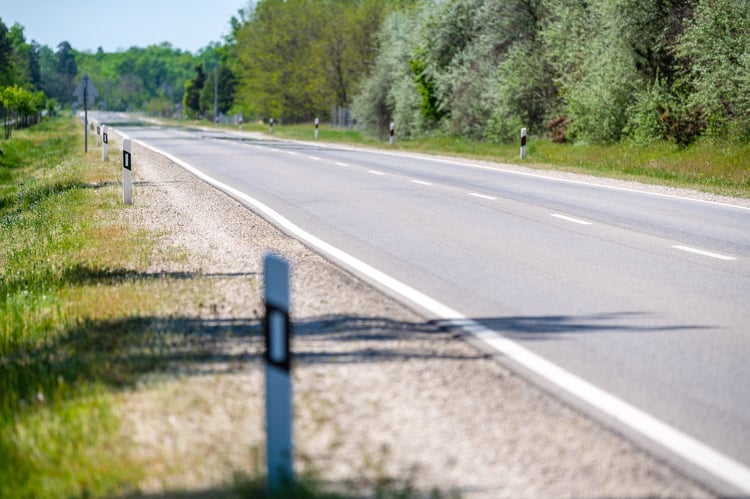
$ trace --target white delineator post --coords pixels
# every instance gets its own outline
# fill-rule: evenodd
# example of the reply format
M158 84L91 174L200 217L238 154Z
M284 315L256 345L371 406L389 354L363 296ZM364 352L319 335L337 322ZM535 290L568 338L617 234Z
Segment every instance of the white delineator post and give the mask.
M389 144L393 146L395 139L395 123L391 121L389 129Z
M317 140L319 136L319 125L320 121L319 118L315 118L315 123L314 138Z
M525 160L526 156L526 150L527 134L527 130L526 128L522 128L520 133L521 137L520 158Z
M96 145L98 147L99 147L101 143L101 127L97 122L96 132L97 130Z
M274 118L270 118L269 123L269 132L272 133L273 133L274 121L275 121Z
M106 125L102 125L102 160L104 161L108 160L108 142L107 127Z
M131 139L127 138L123 138L122 142L123 158L123 203L127 205L132 204L132 180L131 171L132 167L131 148Z
M265 298L266 310L264 324L266 375L266 417L268 486L271 491L277 490L280 486L293 480L292 411L292 390L290 376L290 337L289 300L289 265L285 260L273 255L267 255L264 260Z

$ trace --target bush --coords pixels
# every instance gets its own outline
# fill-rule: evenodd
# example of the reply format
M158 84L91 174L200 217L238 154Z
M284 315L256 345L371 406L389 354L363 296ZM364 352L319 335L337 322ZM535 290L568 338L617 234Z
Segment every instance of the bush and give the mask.
M750 3L731 0L700 0L693 17L679 41L677 53L682 57L694 89L689 98L694 108L701 108L710 134L724 134L729 131L744 138L750 137Z
M682 146L686 146L695 141L705 128L705 123L702 118L700 108L691 108L685 99L679 98L677 93L658 77L650 87L637 94L635 102L628 111L629 121L625 131L634 142L641 145L647 145L658 140L666 140Z
M427 121L421 114L421 98L411 70L410 61L416 52L419 17L412 13L401 11L394 11L385 18L378 37L380 46L390 48L380 51L376 60L372 71L361 86L360 90L353 100L353 115L372 134L382 137L388 133L389 122L393 121L400 137L409 137L418 134L427 128Z

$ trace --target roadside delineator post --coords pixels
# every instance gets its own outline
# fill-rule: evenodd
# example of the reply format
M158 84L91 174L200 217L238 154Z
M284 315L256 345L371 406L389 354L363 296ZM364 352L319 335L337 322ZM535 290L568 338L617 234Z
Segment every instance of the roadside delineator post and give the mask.
M123 203L127 205L132 204L132 182L131 171L132 167L131 148L131 139L127 138L123 138L122 142L123 158Z
M104 161L108 160L108 140L107 127L106 125L102 125L102 160Z
M320 121L319 118L315 118L314 126L315 126L314 132L314 136L315 140L317 140L319 136L319 125Z
M522 160L526 158L526 150L527 134L527 130L526 128L522 128L520 133L521 137L520 158Z
M98 148L101 144L101 126L97 123L96 131L97 133L96 141L96 145Z
M274 122L274 118L270 118L269 123L269 132L272 133L273 133Z
M274 491L284 484L293 481L292 410L292 390L290 376L290 342L289 293L289 265L284 259L273 255L267 255L264 260L265 302L266 309L264 322L266 393L266 427L268 486L270 491Z
M391 122L389 128L389 144L393 146L395 139L395 122Z

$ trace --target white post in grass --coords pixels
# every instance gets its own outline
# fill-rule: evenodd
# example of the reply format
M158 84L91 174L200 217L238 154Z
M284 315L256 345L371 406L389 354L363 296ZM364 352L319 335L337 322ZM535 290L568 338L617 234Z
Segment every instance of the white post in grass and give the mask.
M395 139L395 122L391 122L389 128L389 144L393 146Z
M106 125L102 125L102 160L107 162L108 158L108 140L107 127Z
M290 376L290 330L289 307L289 264L284 260L274 255L267 255L264 260L265 296L265 304L266 310L264 324L266 375L266 417L268 485L270 491L275 491L282 485L293 481L292 410L292 390Z
M123 158L123 203L127 205L132 204L132 181L131 172L132 168L131 147L131 139L127 138L123 138L122 142Z
M314 126L315 126L314 132L314 136L315 140L317 140L319 136L319 125L320 121L319 118L315 118L315 122Z
M520 133L521 137L520 158L522 160L526 158L526 150L527 134L527 130L526 128L522 128Z
M96 141L96 145L98 148L101 144L101 127L97 122L96 130L97 134Z

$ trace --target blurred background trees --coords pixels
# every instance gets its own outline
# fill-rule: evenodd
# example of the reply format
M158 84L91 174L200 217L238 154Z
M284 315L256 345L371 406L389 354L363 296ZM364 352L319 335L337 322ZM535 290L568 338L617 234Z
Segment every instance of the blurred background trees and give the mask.
M67 106L80 75L87 71L102 95L98 106L112 110L140 110L159 115L214 119L214 114L243 114L246 119L270 119L288 123L325 119L344 110L373 135L385 135L390 122L395 122L401 137L438 133L491 141L516 140L520 127L555 140L606 143L628 140L641 144L662 140L685 146L705 135L750 141L750 3L721 0L255 0L230 19L231 32L195 55L172 47L169 43L113 53L78 52L64 40L54 50L26 40L22 26L0 26L0 89L13 86L36 92Z

